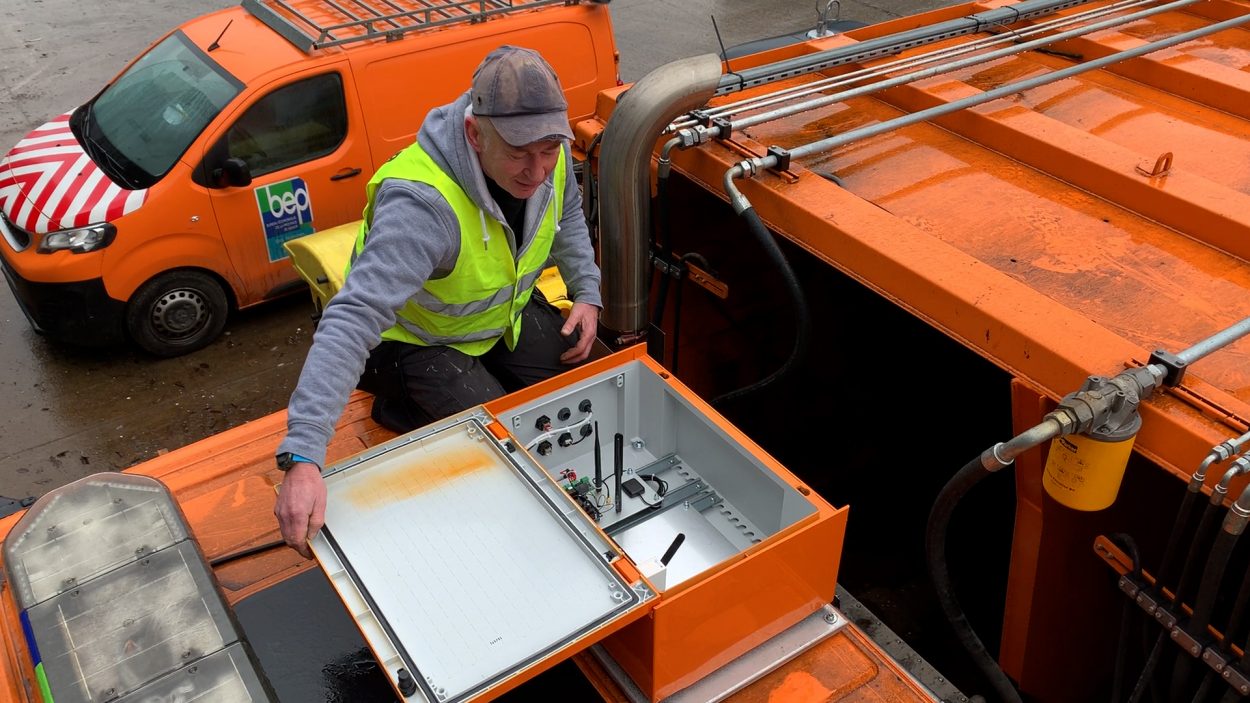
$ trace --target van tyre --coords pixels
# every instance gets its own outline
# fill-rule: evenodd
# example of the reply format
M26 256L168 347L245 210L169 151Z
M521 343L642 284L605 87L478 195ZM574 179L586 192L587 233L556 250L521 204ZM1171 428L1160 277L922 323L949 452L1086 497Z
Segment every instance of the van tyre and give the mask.
M221 284L212 276L194 271L172 271L157 276L143 285L132 298L127 308L126 319L129 334L139 347L157 357L174 357L201 349L218 337L224 327L229 310L229 302Z

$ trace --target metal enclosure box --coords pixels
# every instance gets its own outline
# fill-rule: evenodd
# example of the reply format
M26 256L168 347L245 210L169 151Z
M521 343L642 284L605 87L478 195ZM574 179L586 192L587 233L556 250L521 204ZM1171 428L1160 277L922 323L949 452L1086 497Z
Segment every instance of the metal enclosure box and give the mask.
M561 408L569 408L575 421L580 402L589 398L599 427L605 477L611 470L613 427L624 434L624 471L640 474L659 463L658 474L669 477L669 495L680 491L678 482L701 487L647 521L616 529L617 515L607 514L599 523L636 564L657 558L672 537L655 535L666 527L691 530L670 563L665 586L650 614L604 640L604 647L654 702L685 688L833 601L848 509L834 508L652 359L639 345L488 404L487 409L525 445L536 435L535 418L547 414L557 425ZM535 456L553 475L572 466L581 477L593 472L593 449L589 440L565 449L556 444L549 456ZM797 427L796 436L810 436L813 428Z
M835 510L636 348L582 366L549 381L410 433L331 467L326 527L313 543L314 551L396 689L409 699L434 703L489 700L583 649L600 642L653 701L677 692L822 607L833 599L847 511ZM615 475L619 445L621 476Z

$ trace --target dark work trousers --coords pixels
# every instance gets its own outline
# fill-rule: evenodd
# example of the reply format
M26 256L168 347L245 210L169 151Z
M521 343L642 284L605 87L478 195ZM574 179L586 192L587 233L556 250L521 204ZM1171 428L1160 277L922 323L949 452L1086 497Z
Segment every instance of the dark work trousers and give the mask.
M358 387L375 394L372 418L386 428L402 433L551 377L572 367L561 362L559 356L576 343L577 332L567 338L559 333L565 321L558 310L547 302L537 289L522 314L522 329L516 349L510 351L502 340L484 355L475 357L446 346L427 347L384 339L371 353Z

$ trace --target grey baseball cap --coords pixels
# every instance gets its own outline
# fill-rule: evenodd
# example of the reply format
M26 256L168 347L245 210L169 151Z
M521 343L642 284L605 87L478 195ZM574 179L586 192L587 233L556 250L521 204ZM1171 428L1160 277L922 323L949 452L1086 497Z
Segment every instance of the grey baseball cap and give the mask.
M543 140L572 139L567 113L568 105L554 70L537 52L529 49L505 45L488 54L475 72L471 86L472 114L488 117L502 138L511 145L520 146Z

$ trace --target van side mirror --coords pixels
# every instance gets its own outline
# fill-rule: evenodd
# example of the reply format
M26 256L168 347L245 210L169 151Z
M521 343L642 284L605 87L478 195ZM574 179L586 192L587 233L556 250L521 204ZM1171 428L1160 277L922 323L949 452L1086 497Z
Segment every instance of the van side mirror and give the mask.
M221 166L213 170L213 182L218 187L241 187L249 185L252 181L249 167L243 159L236 157L229 157L223 161Z

